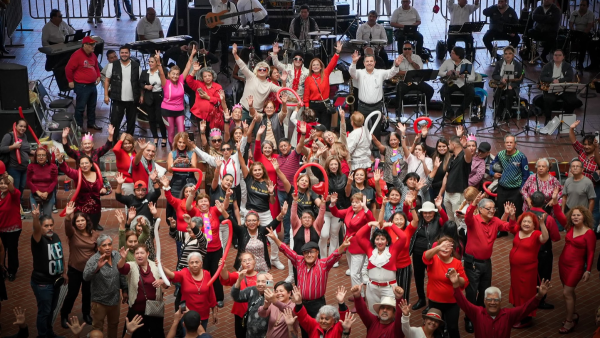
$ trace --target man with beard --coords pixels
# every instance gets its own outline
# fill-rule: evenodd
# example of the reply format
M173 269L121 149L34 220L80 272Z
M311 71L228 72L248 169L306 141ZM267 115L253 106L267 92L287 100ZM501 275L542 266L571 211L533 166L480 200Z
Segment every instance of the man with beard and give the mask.
M131 135L134 135L136 118L137 113L136 104L140 99L141 94L139 80L142 70L138 62L130 59L130 48L126 46L122 46L119 50L120 59L107 65L106 76L104 87L104 103L109 105L109 99L112 100L111 115L110 120L115 129L114 139L118 141L120 127L124 116L127 116L127 125L126 132ZM110 85L110 96L108 89Z
M31 248L33 260L33 270L30 283L37 302L38 311L36 325L38 333L38 337L55 338L63 338L54 334L52 315L56 307L60 291L60 285L68 283L68 278L64 266L64 253L61 241L59 237L54 231L54 222L51 216L47 215L40 216L39 205L32 208L33 224L33 233L31 239Z
M404 290L399 286L394 286L393 289L395 299L390 297L382 297L379 303L373 305L377 315L372 314L368 309L364 299L360 296L363 284L352 286L350 291L353 294L357 313L367 329L366 338L403 337L401 320L395 320L395 313L402 313L400 303L403 298Z

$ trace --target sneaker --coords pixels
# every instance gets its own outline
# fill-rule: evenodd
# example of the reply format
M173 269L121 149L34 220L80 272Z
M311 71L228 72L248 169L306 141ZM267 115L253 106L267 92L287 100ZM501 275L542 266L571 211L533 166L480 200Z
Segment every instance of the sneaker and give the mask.
M99 18L97 19L96 20L97 25L99 23L103 23L103 20L101 18Z
M121 20L120 17L116 17L116 20L119 21Z
M351 275L350 270L351 269L347 269L345 273L348 277L349 276Z
M54 214L58 213L58 208L57 210L56 205L53 205L52 211Z
M294 279L292 275L289 275L285 280L285 282L292 284L294 281Z
M130 20L132 21L136 21L137 19L138 18L134 16L130 16Z
M333 266L333 268L335 268L339 267L339 262L336 262Z
M285 267L279 260L276 260L271 262L273 266L275 266L278 270L282 270L286 268Z

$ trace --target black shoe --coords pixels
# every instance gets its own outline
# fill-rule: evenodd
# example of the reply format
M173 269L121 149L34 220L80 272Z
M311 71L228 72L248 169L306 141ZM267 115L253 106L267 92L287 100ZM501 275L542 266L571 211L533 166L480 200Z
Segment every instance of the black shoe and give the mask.
M224 303L223 301L219 301L218 300L217 305L219 308L223 308L224 307Z
M427 307L422 310L422 314L425 315L427 314L430 308L429 307L428 305Z
M84 314L83 317L83 319L87 325L92 325L93 320L91 316L89 315L91 314Z
M104 229L102 226L98 224L95 229L97 231L103 231Z
M474 332L474 328L472 323L469 319L465 318L465 331L469 332L467 333L472 333Z
M61 327L66 328L64 329L69 329L69 326L67 324L68 322L66 317L61 317Z
M546 302L540 302L539 306L538 304L538 309L551 310L555 308L554 305L551 304Z
M97 130L100 131L102 130L102 127L101 127L96 124L92 124L94 125L89 125L87 126L88 130L91 129Z
M13 274L9 273L8 276L8 280L11 282L15 281L16 277L16 274Z
M508 236L508 232L504 231L498 231L497 238Z
M427 301L424 299L419 299L417 303L414 306L413 304L412 310L416 311L417 310L421 308L426 306L427 305Z

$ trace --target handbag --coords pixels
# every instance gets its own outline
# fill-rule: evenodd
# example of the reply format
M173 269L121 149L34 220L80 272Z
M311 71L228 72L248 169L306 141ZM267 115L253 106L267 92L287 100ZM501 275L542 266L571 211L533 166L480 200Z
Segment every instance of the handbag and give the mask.
M161 301L155 300L149 300L147 299L147 295L145 290L145 286L142 280L142 288L146 301L146 303L144 315L149 316L155 317L159 317L163 318L164 316L164 303L161 299ZM143 278L141 274L141 269L138 265L138 269L140 270L140 279L141 279Z
M332 115L336 113L336 109L335 108L329 99L325 100L323 97L318 84L315 78L311 76L311 77L314 81L316 85L318 90L321 97L321 99L327 110L327 113Z

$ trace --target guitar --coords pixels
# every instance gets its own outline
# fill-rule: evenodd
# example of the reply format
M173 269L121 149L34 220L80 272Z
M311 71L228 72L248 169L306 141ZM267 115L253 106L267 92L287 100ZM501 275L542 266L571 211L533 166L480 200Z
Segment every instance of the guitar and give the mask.
M238 12L233 13L229 13L228 10L224 10L218 13L213 13L211 12L206 15L205 20L206 24L208 28L213 28L220 25L224 24L222 20L232 17L238 16L253 12L258 12L262 10L262 8L253 8L255 9Z

